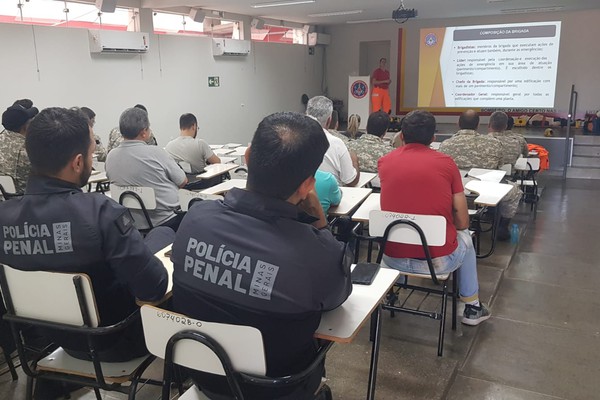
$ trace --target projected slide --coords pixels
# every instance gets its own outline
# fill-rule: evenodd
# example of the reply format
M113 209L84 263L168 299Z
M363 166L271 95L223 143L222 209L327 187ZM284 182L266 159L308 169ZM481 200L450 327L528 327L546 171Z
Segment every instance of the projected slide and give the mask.
M533 108L554 108L561 22L531 23L421 29L420 37L418 107Z

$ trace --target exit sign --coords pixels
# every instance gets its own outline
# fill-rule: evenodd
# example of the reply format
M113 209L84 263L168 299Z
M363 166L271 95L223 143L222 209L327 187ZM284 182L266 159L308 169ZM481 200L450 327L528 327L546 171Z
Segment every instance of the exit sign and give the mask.
M212 77L208 77L208 86L211 87L219 87L220 85L220 78L217 76L210 76Z

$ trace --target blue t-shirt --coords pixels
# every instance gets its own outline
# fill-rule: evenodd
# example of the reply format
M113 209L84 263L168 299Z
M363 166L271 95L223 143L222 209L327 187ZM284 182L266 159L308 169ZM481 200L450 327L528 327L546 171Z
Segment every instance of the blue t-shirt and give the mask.
M315 184L315 188L316 192L325 214L327 214L330 206L334 206L339 204L341 200L342 194L336 179L331 173L317 170L315 174L316 183Z

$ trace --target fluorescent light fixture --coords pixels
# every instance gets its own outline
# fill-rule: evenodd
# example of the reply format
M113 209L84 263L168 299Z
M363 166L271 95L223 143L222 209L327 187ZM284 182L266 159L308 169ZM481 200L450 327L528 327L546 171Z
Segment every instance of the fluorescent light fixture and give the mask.
M309 14L308 17L322 17L337 16L350 15L359 14L363 12L363 10L351 10L347 11L328 12L313 14Z
M286 6L297 5L314 3L317 1L315 0L290 0L288 1L282 1L268 2L252 4L251 7L254 8L260 8L273 7Z
M354 20L346 21L347 24L352 24L371 23L380 22L393 21L393 19L389 18L382 18L378 19L374 19L358 20Z
M506 14L518 14L527 13L548 12L559 11L564 9L564 6L552 6L550 7L527 8L504 9L500 11L503 13Z

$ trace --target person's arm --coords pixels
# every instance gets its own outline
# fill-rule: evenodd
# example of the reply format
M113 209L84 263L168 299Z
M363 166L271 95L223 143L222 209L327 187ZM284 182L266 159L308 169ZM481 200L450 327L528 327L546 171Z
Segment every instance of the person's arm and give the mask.
M185 173L182 169L169 155L165 150L159 149L160 158L167 174L168 178L180 188L182 188L188 184L188 180Z
M353 186L357 184L359 182L360 176L359 162L357 154L353 151L349 151L350 161L351 159L352 168L354 168L356 175L354 179L350 182L343 182L348 186Z
M221 163L221 159L216 155L207 143L203 140L199 139L197 141L199 145L199 151L201 155L204 159L207 164L214 164Z
M99 136L98 135L94 135L96 143L96 147L94 152L97 156L97 160L100 162L105 162L107 154L107 152L103 145Z
M297 205L301 210L314 217L319 219L311 224L318 229L322 229L327 227L328 223L322 207L320 203L319 199L315 191L311 190L308 194L306 198Z
M166 291L169 278L165 268L159 259L155 257L145 244L140 233L133 225L133 220L129 211L114 201L108 200L102 205L98 218L98 222L102 239L102 250L105 259L118 280L127 285L134 296L139 300L151 302L161 300Z
M521 141L521 145L522 149L521 152L523 156L523 157L527 158L529 155L529 150L527 141L523 138Z
M467 203L466 196L463 192L453 194L452 204L453 210L453 216L454 224L457 230L463 230L469 228L469 219Z
M221 160L217 155L213 154L212 156L207 159L207 163L210 164L214 164L221 163Z
M350 295L352 291L352 285L350 269L353 261L353 253L349 245L337 241L329 231L321 231L320 234L323 235L322 240L327 242L323 246L332 250L333 254L327 258L328 262L319 274L316 285L315 291L321 298L321 306L323 311L333 310L343 304Z
M342 196L342 193L337 182L337 181L333 175L329 174L328 181L330 182L329 191L329 195L330 205L332 206L336 206L340 204Z

